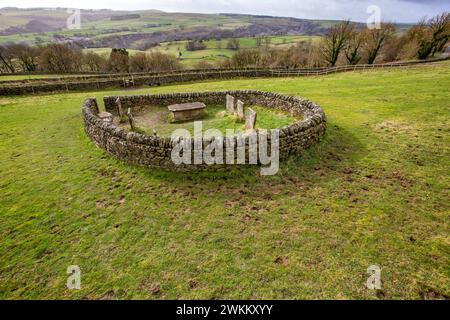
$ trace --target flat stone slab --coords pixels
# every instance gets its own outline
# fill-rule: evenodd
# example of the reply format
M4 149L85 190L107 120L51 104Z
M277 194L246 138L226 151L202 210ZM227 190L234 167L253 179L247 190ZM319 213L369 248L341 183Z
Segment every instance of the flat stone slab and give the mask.
M185 121L194 120L200 118L203 114L203 112L206 107L205 103L197 102L193 102L195 103L176 104L168 106L168 110L172 113L173 117L173 121L177 122L180 121Z
M113 121L113 115L111 113L107 112L102 112L98 114L98 117L103 121L108 123L112 123Z
M168 107L169 111L174 112L182 111L195 110L202 109L206 108L206 105L203 103L199 102L195 102L193 103L177 104L171 105Z

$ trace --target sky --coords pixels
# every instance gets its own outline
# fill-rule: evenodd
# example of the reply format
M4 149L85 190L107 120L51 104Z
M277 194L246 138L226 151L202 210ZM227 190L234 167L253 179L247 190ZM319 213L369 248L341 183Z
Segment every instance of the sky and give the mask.
M369 7L374 5L380 8L381 17L382 21L403 22L416 22L424 17L431 17L445 11L450 13L450 0L277 0L144 0L34 0L0 0L0 7L7 7L11 6L23 8L30 7L66 7L73 8L75 4L77 8L88 9L138 10L155 9L171 12L220 13L243 13L293 17L311 19L348 19L365 22L374 11L367 13Z

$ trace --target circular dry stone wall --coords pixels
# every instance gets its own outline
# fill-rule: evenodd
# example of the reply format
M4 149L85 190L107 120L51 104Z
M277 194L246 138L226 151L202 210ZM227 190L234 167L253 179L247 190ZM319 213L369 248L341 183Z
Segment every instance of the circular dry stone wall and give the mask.
M178 103L201 102L207 104L223 104L225 111L226 96L230 95L244 102L245 106L257 105L272 109L277 109L287 112L301 120L279 129L268 130L266 135L269 139L267 153L271 152L271 146L278 146L279 159L283 160L294 154L298 154L320 140L324 135L326 127L326 117L321 107L308 100L274 93L257 91L222 91L224 92L178 93L151 95L121 96L120 99L123 110L145 107L149 105L165 107ZM245 146L236 141L238 135L225 138L230 143L224 144L223 163L219 162L211 164L196 162L177 164L173 161L172 151L180 142L179 138L152 136L130 131L100 119L98 105L95 98L90 98L85 101L82 109L85 131L92 141L99 147L116 157L131 164L176 171L210 171L227 170L231 164L227 157L230 153L236 158L239 153L244 151L248 161L250 149L254 151L248 139ZM194 148L205 150L213 143L218 141L213 138L189 138L188 143ZM105 110L114 115L118 114L116 102L117 96L104 97ZM272 144L271 139L277 139L277 144ZM235 165L239 165L237 161L230 161ZM260 132L254 132L247 135L258 134Z

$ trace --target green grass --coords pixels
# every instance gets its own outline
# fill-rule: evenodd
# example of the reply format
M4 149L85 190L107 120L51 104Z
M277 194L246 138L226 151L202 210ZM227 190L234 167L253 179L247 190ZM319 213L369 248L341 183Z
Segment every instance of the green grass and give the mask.
M227 49L227 44L230 39L223 39L221 40L208 40L203 42L207 48L203 50L191 51L186 50L186 45L187 41L182 41L166 42L162 43L158 46L151 49L148 51L159 51L167 54L171 54L179 57L184 66L190 68L194 67L198 62L203 61L213 63L217 63L233 56L237 51ZM270 36L270 47L286 47L294 45L300 42L309 41L317 41L322 37L318 36ZM241 49L252 49L257 48L257 38L253 37L247 37L245 38L239 38ZM182 56L179 56L179 52L181 52Z
M174 298L277 298L397 299L450 296L449 265L449 139L450 62L404 69L343 73L324 77L232 80L177 85L132 91L132 94L204 90L257 89L307 97L323 106L329 120L327 134L321 143L283 164L278 175L263 178L255 168L216 174L174 174L128 165L113 158L94 146L82 131L81 104L86 97L131 93L117 90L0 98L0 298L89 299ZM377 292L366 289L366 269L374 263L382 268L382 290ZM65 288L67 267L74 264L81 266L81 291L70 291Z
M0 76L0 82L3 81L23 80L33 79L48 78L54 78L58 77L57 75L37 74L25 74L21 75L4 75Z

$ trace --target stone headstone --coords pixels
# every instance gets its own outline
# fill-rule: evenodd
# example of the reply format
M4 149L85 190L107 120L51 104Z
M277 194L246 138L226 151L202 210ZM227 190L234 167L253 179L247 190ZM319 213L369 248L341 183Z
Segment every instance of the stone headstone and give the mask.
M244 120L245 117L244 112L244 104L241 100L237 100L236 107L236 111L237 115L240 120Z
M128 120L129 118L129 123L132 131L135 131L136 127L135 123L134 118L131 112L131 108L128 108L127 114Z
M100 114L98 115L101 120L108 123L112 123L113 121L113 115L111 113L107 112L100 112L102 113L98 113Z
M230 95L227 94L226 99L226 109L228 113L233 114L234 114L234 97Z
M120 98L118 98L117 97L116 102L119 118L121 123L125 122L126 118L126 116L121 103Z
M249 108L248 107L246 115L245 126L246 130L254 130L256 126L256 122L257 114L253 109Z

